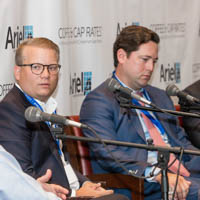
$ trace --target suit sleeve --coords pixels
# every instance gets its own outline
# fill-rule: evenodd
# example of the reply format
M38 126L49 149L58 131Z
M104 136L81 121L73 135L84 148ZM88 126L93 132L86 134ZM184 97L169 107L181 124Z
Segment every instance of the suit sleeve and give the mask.
M1 102L0 107L0 142L5 149L9 152L17 159L25 173L27 173L32 176L36 178L37 178L33 169L31 158L32 135L26 128L26 122L22 112L22 110L16 108L15 104L12 104Z
M130 120L128 117L129 114L125 111L123 114L123 109L120 108L118 103L113 96L109 91L99 92L93 91L87 96L82 105L80 115L80 121L91 126L102 139L115 140L128 142L132 141L133 143L135 138L134 131L131 136L130 133L132 131L131 126L127 125L127 121L131 125ZM146 158L146 154L144 150L140 149L118 146L111 145L107 145L106 149L104 145L95 143L89 143L92 153L95 157L98 163L104 170L113 172L118 173L126 173L113 158L113 156L123 164L126 168L135 171L139 175L143 174L146 167L147 167ZM84 134L89 137L96 137L91 131L84 129ZM144 162L140 160L140 156L144 157ZM109 150L112 154L108 153L107 148L109 148ZM132 150L129 152L130 148Z

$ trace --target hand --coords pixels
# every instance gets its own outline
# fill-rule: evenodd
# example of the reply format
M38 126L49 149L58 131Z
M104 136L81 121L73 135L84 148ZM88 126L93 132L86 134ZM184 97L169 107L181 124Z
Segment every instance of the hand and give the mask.
M175 195L175 200L186 200L187 195L189 191L189 188L191 184L191 182L186 180L183 176L179 176L178 181L178 182ZM170 173L168 173L169 190L169 199L172 199L172 196L174 189L176 181L176 174ZM161 175L159 174L156 178L156 179L161 185Z
M52 175L52 171L49 169L47 169L46 174L38 178L37 180L41 185L42 187L45 191L54 193L54 194L63 200L64 200L68 197L65 196L70 192L67 189L59 185L53 184L49 184L47 183L50 179Z
M96 197L94 198L106 195L113 194L113 190L107 190L103 188L102 188L100 183L93 183L89 181L86 181L79 190L76 191L76 196L78 197L83 196L87 196Z

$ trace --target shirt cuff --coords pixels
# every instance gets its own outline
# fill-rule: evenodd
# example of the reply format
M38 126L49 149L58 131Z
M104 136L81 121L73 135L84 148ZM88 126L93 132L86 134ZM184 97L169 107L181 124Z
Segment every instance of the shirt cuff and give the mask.
M161 169L157 167L147 167L145 170L145 175L146 177L151 175L152 171L153 172L152 176L149 178L144 179L149 182L157 182L155 179L156 175L161 171Z
M71 192L71 196L69 197L76 197L76 190L72 189Z

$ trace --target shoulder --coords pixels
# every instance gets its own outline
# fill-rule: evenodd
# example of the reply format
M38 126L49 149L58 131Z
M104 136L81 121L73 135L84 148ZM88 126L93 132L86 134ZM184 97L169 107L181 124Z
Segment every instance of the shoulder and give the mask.
M199 92L200 88L200 80L199 80L195 82L184 89L184 91L192 95L193 96L197 97L198 99L200 96Z
M0 103L0 112L5 108L7 110L14 109L19 110L17 109L22 110L23 110L27 107L31 105L27 100L25 96L21 90L14 85L14 86L7 94Z
M9 130L8 128L6 129L5 127L13 127L17 125L19 127L23 126L21 125L26 123L26 121L24 115L25 109L31 105L26 99L24 95L19 89L14 86L14 88L9 91L9 92L0 103L0 126L1 124L0 130L8 132ZM4 133L0 133L1 136Z
M172 100L167 94L165 90L152 86L149 85L145 87L146 90L152 102L161 108L172 109L174 109L174 105Z
M107 100L113 100L115 96L112 91L109 90L108 85L109 79L106 80L98 86L87 95L84 101L86 101L90 99L91 101L91 99L96 100L106 101Z
M164 92L164 90L154 86L148 85L145 87L145 89L148 93L153 95L156 96L160 97L160 95L168 96L166 92L165 90Z
M110 80L106 80L96 88L89 93L85 98L81 106L80 115L81 118L85 117L87 115L96 115L101 113L102 115L105 114L116 112L120 107L118 102L116 98L114 93L108 89L108 81Z

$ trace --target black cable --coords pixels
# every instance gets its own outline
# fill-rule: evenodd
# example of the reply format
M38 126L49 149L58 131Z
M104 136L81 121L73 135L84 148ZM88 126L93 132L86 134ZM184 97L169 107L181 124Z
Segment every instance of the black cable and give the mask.
M96 132L92 127L88 126L88 128L99 140L103 145L106 150L110 155L115 162L128 174L134 177L139 178L145 179L147 178L151 178L155 175L151 175L151 174L148 176L138 176L132 173L130 169L129 171L124 165L124 164L121 163L120 160L117 159L109 149L107 145L104 141L103 142L101 137L99 137L99 136Z
M168 165L168 169L169 168L174 164L177 159L175 156L174 160L169 164L171 165Z
M175 185L172 197L172 200L175 198L175 193L177 188L179 175L180 174L180 170L181 162L184 150L181 146L180 152L181 150L179 158L179 165L178 166L176 180Z

